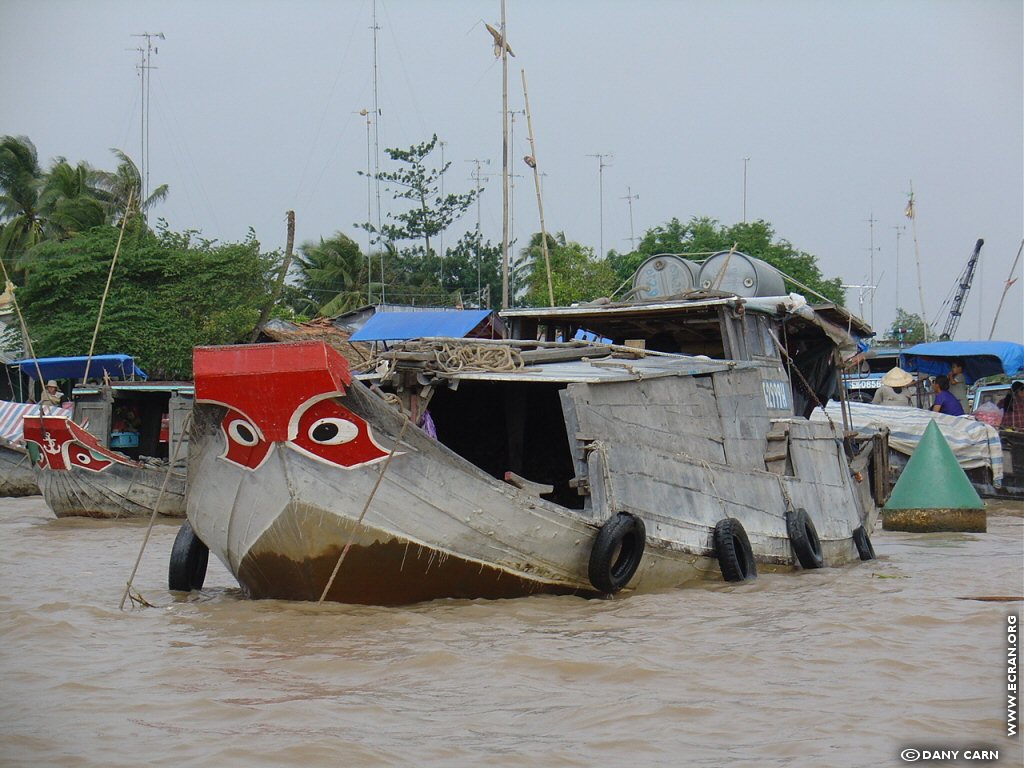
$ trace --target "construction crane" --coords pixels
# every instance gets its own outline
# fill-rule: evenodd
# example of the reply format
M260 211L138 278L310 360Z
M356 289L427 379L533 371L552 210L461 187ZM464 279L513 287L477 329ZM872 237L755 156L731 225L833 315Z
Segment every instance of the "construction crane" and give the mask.
M955 333L961 317L964 304L971 287L974 274L984 240L979 238L963 272L960 276L955 287L955 293L944 329L939 338L941 340L951 340Z

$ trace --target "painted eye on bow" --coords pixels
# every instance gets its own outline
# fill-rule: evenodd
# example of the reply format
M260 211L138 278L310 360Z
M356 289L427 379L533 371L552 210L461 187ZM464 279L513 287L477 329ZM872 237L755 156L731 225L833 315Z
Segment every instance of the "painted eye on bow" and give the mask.
M326 417L313 422L308 431L309 439L321 445L338 445L350 442L358 436L359 428L349 420L335 417Z
M79 464L87 466L91 464L93 460L91 455L87 450L73 448L73 459Z
M260 442L260 437L257 430L252 424L245 420L241 419L234 419L229 423L227 431L232 440L244 446L251 447L256 445Z

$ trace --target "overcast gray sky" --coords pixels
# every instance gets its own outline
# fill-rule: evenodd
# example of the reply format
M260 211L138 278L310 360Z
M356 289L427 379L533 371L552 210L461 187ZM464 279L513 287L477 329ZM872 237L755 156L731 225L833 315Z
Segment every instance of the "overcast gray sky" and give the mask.
M526 70L548 228L593 248L630 250L630 238L675 217L709 216L730 223L765 218L780 237L817 256L824 275L862 286L871 280L873 228L875 296L864 297L864 315L882 330L892 322L897 304L920 314L913 226L903 214L912 183L917 203L916 233L927 316L942 323L941 310L979 237L986 241L957 338L986 338L1024 231L1024 110L1022 1L1005 0L507 0L510 109L524 109L520 70ZM365 234L352 225L367 220L367 127L358 110L374 106L374 10L376 6L379 157L386 167L385 147L407 148L437 133L452 164L445 191L468 191L476 159L488 178L479 213L485 237L501 242L501 67L482 22L499 26L500 0L162 0L0 0L0 133L31 137L46 167L56 155L113 169L113 146L140 160L142 104L137 51L143 32L165 34L152 58L149 171L152 185L169 183L171 196L154 212L176 229L193 228L221 241L239 241L251 226L266 248L284 247L286 210L295 209L299 242L343 231L365 246ZM524 241L540 228L531 176L521 157L529 152L523 114L513 124L514 234ZM1024 279L1007 293L995 338L1024 339ZM847 305L858 310L858 290L849 291ZM463 224L476 225L475 208Z

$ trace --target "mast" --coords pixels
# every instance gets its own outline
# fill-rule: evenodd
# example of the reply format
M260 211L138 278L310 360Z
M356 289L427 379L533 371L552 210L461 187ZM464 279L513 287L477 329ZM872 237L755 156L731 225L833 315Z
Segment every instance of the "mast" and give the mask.
M912 234L914 245L918 287L924 338L925 343L929 340L929 330L925 307L921 275L920 255L919 246L916 229L916 210L913 189L911 180L910 184L911 190L909 194L909 199L905 210L905 214L907 218L911 219L912 225Z
M502 228L502 309L507 309L509 305L509 170L508 165L509 147L508 124L508 51L506 27L505 0L501 1L501 21L500 32L503 43L501 47L502 69L502 201L503 205Z
M528 157L527 163L533 169L541 230L541 243L546 271L550 306L555 306L549 253L548 249L542 202L541 188L532 123L532 118L529 105L525 68L521 72L524 95L524 104L526 113L531 153Z
M375 118L373 122L374 148L374 172L376 196L377 230L379 236L382 224L381 217L380 185L379 170L380 165L379 148L379 133L380 111L378 93L378 62L377 33L380 28L377 23L376 0L374 0L372 8L373 16L373 23L371 28L373 33L373 108ZM380 250L380 303L385 304L385 256L387 247Z
M996 311L988 338L990 340L992 339L996 325L1006 294L1017 280L1014 276L1018 263L1020 262L1022 251L1024 251L1024 240L1022 240L1008 277L1005 283L1001 297Z

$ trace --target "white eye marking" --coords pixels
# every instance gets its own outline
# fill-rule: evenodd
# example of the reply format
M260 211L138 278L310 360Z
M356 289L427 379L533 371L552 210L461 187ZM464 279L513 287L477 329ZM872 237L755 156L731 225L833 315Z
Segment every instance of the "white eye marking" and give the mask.
M358 427L348 420L335 417L330 417L317 420L310 427L308 433L310 440L322 445L337 445L349 442L358 437Z
M244 446L251 447L257 445L259 441L258 433L250 423L242 419L234 419L228 426L228 434L234 441Z
M84 451L76 452L75 457L78 462L84 465L92 464L92 457L90 453Z

